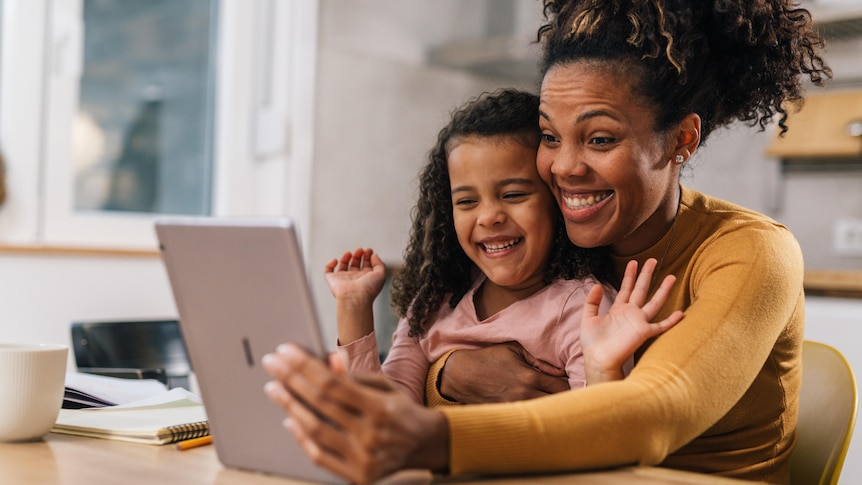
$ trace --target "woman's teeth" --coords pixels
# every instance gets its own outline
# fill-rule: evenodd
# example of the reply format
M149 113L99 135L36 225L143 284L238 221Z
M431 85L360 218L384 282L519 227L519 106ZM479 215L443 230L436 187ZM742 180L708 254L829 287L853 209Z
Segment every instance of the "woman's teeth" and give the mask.
M577 209L584 208L596 204L605 199L609 196L610 192L602 194L592 194L588 196L573 196L571 197L563 196L564 204L570 209Z

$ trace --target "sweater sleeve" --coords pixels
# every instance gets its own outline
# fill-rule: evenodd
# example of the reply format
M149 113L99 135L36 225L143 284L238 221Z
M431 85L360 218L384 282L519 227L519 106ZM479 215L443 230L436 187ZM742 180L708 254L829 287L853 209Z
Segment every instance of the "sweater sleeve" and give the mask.
M436 407L441 405L456 404L457 402L449 400L447 397L443 396L440 392L438 383L442 372L448 359L457 349L453 349L442 356L433 363L430 367L426 379L425 387L426 391L425 401L429 407Z
M434 407L461 404L456 401L452 401L440 393L437 379L438 379L447 360L451 354L458 349L454 349L447 352L433 363L430 367L427 376L425 391L425 399L427 407Z
M733 410L743 417L746 413L738 407L751 387L764 383L758 377L788 322L795 318L802 289L802 259L798 246L789 231L763 223L755 229L725 233L720 241L704 241L695 255L675 261L669 271L682 276L665 308L685 308L685 320L655 340L645 351L628 378L523 402L440 408L450 424L450 473L520 473L585 469L632 464L654 465L710 428Z

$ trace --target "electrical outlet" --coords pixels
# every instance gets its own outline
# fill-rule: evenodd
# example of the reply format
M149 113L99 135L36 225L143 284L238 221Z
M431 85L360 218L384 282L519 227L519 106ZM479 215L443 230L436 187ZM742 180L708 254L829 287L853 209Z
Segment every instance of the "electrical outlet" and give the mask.
M862 219L841 219L836 222L834 230L834 248L837 254L841 256L857 256L862 257Z

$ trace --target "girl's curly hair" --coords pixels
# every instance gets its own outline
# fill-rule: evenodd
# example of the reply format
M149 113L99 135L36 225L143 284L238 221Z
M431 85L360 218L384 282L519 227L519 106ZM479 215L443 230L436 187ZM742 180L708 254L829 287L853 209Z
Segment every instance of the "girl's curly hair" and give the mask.
M475 275L476 267L464 252L458 241L454 226L448 166L448 155L465 137L508 137L525 146L537 149L541 135L538 125L538 111L539 101L536 95L513 89L504 89L489 93L484 93L453 112L450 122L439 132L436 144L430 152L428 161L419 178L419 197L412 213L412 224L408 246L403 254L404 264L392 280L392 306L400 317L407 317L410 328L409 335L415 337L424 335L445 297L449 294L449 304L454 307L469 289ZM594 274L603 279L609 278L610 271L605 249L584 249L574 246L567 237L561 214L555 210L555 236L551 255L545 273L545 279L548 283L557 278L574 279Z
M786 131L787 105L800 105L803 99L802 76L807 76L814 85L821 86L833 73L818 53L825 42L817 31L807 10L795 7L790 0L544 0L544 12L548 22L538 30L538 40L543 43L542 75L554 66L579 61L612 61L621 73L628 72L637 93L653 105L657 131L664 131L690 113L697 113L702 119L702 143L714 129L739 120L764 130L776 114L781 135Z

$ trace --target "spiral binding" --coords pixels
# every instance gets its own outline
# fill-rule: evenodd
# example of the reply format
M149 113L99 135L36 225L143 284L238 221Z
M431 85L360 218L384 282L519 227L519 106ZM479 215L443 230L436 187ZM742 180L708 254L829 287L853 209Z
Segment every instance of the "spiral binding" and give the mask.
M170 434L170 438L168 443L172 443L209 435L209 429L207 420L198 422L172 426L168 427L167 430Z

